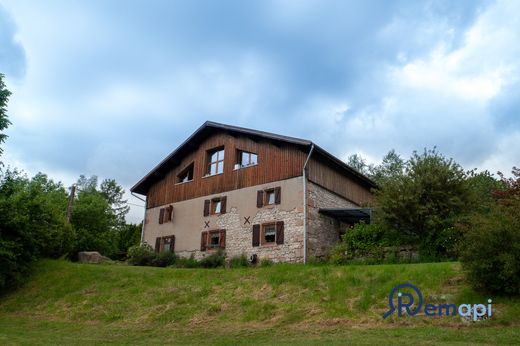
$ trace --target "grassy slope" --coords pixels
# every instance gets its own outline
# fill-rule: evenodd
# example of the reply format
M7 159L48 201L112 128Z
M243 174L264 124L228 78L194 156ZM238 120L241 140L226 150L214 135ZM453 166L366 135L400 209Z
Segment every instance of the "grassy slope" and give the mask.
M417 317L381 319L387 308L387 296L395 284L411 281L420 288L427 302L482 303L489 297L476 294L463 283L458 263L364 266L321 266L279 265L267 268L206 270L202 269L171 269L136 267L117 265L86 265L69 263L64 261L44 261L39 264L30 280L19 290L1 299L0 306L0 343L28 344L41 343L80 344L108 342L142 344L171 342L201 344L206 343L236 344L241 343L289 344L344 343L346 339L357 344L392 343L487 343L515 343L520 337L518 318L520 314L520 299L493 298L497 311L490 321L467 325L458 318Z

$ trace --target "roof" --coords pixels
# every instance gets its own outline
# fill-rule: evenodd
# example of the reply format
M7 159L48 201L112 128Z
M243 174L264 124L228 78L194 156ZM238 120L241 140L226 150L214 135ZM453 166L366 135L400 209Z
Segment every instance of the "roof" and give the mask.
M149 189L154 183L162 178L172 169L178 164L185 155L195 148L210 135L218 131L246 135L253 138L267 140L280 143L286 143L294 145L308 153L314 144L314 150L313 155L317 154L326 160L338 166L371 187L376 187L375 183L367 177L346 164L344 162L309 140L240 127L209 121L207 121L201 126L171 153L138 182L131 188L131 192L146 195Z
M372 214L372 210L369 208L320 208L319 213L326 215L344 222L347 222L353 224L362 221L369 223L371 222Z

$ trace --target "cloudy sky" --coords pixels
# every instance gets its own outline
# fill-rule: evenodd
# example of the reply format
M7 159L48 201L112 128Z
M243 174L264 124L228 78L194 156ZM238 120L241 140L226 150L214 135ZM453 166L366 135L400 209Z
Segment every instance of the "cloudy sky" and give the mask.
M48 1L0 0L0 70L13 94L9 106L10 126L2 162L33 174L41 170L69 186L82 174L114 178L128 189L206 120L210 120L310 139L343 159L358 152L370 162L377 163L386 152L393 148L407 158L413 150L435 147L467 168L508 171L520 161L520 1L311 1L305 0L283 1L135 1L123 0ZM143 208L133 207L129 220L140 221Z

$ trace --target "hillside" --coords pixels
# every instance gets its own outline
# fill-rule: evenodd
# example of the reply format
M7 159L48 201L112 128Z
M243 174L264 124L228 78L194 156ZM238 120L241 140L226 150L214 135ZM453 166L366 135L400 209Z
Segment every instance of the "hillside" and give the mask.
M47 260L39 263L27 283L16 291L1 298L0 309L0 344L100 344L104 343L139 344L161 343L224 344L291 344L344 343L346 339L356 344L393 343L411 343L467 342L488 344L513 343L520 339L520 299L493 298L496 311L490 321L466 323L459 317L393 317L383 321L382 316L388 309L388 294L396 284L410 281L420 288L427 302L478 303L487 301L488 297L476 294L464 283L458 263L446 263L368 266L322 266L278 265L262 268L226 269L180 269L137 267L121 265L89 265Z

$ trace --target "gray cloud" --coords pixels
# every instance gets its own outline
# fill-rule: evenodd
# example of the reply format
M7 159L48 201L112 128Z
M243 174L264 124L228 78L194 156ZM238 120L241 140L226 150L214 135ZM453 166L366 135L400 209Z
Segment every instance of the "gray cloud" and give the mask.
M0 72L10 77L17 78L23 77L26 67L25 53L23 47L16 39L16 26L11 18L0 4Z

